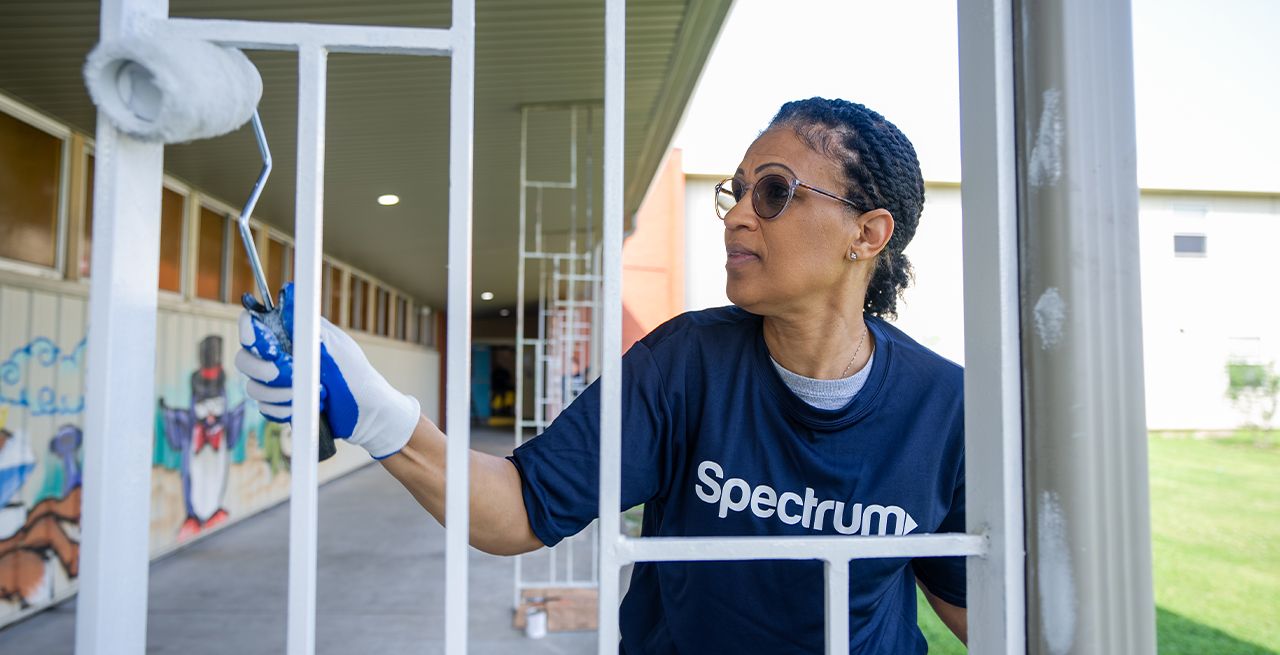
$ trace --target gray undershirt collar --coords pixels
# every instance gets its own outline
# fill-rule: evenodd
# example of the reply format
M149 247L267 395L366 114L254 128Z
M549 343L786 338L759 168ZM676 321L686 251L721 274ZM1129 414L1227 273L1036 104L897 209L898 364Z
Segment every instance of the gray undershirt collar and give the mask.
M770 360L783 381L789 389L808 404L817 408L827 410L838 409L848 404L860 390L868 379L874 358L874 350L866 365L853 375L845 378L830 380L810 378L795 373L785 368L770 356Z

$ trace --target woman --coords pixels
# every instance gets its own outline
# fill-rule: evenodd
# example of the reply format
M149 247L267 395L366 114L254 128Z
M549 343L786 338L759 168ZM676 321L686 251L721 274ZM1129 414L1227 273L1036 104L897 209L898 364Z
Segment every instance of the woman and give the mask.
M856 103L815 98L786 104L748 150L735 176L717 186L716 211L724 221L729 297L735 306L684 314L659 327L631 348L623 359L623 507L644 503L644 536L768 535L873 535L964 531L962 371L886 323L911 275L904 251L918 224L925 190L914 148L902 133L882 116ZM820 561L637 563L621 612L622 651L629 653L818 653L823 649L823 569ZM471 544L491 554L517 554L549 546L581 530L597 516L599 388L594 384L545 431L506 459L471 453ZM368 449L437 519L443 519L445 436L420 413L417 401L390 388L349 337L327 322L322 327L323 406L336 434ZM963 558L853 560L851 564L850 641L854 653L924 653L927 647L916 625L914 584L919 583L943 620L964 640L966 614ZM272 420L288 420L291 368L262 327L245 315L237 366L251 378L247 390Z

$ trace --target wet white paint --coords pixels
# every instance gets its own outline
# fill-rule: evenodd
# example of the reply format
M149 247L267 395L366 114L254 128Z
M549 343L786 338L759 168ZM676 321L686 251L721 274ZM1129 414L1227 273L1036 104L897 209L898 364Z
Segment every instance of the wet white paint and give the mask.
M1056 287L1050 287L1043 292L1037 302L1033 310L1035 328L1042 350L1047 350L1056 346L1062 341L1063 331L1066 315L1066 305Z
M1029 161L1029 181L1032 187L1051 186L1058 182L1062 173L1062 158L1063 124L1061 106L1061 90L1049 89L1043 92L1043 105L1035 141L1033 145Z
M1039 556L1037 560L1038 589L1043 639L1051 655L1061 655L1069 652L1072 648L1076 624L1077 602L1073 581L1070 551L1066 538L1066 527L1059 500L1054 492L1044 491L1039 499L1037 544Z

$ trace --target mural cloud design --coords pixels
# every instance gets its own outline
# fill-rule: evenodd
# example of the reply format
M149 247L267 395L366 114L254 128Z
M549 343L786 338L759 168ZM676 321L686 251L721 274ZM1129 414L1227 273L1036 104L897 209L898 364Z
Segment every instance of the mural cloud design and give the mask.
M7 359L0 361L0 405L7 405L26 409L32 416L71 415L80 414L84 409L84 400L82 378L87 340L82 338L70 351L65 351L52 340L46 337L37 337L12 352ZM35 386L29 383L34 371L52 368L54 381L65 375L75 376L74 392L60 394L53 385L57 382Z

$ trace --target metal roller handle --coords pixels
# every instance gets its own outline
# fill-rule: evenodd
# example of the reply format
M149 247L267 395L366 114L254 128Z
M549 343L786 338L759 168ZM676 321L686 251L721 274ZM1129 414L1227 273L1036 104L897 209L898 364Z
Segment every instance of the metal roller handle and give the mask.
M261 320L268 314L277 313L281 310L274 304L273 296L266 279L250 227L250 219L272 169L272 158L258 111L254 110L251 122L263 162L263 166L239 217L239 230L262 301L258 302L251 293L245 293L241 300L245 308ZM319 437L318 452L320 462L328 459L337 453L331 426L326 417L321 414L319 424ZM283 333L283 321L267 321L263 323L271 327L285 352L292 352L292 335Z
M263 304L268 311L274 309L274 303L254 241L250 227L250 218L272 169L272 158L258 112L255 108L251 122L263 162L263 166L256 180L249 197L239 216L239 230Z

